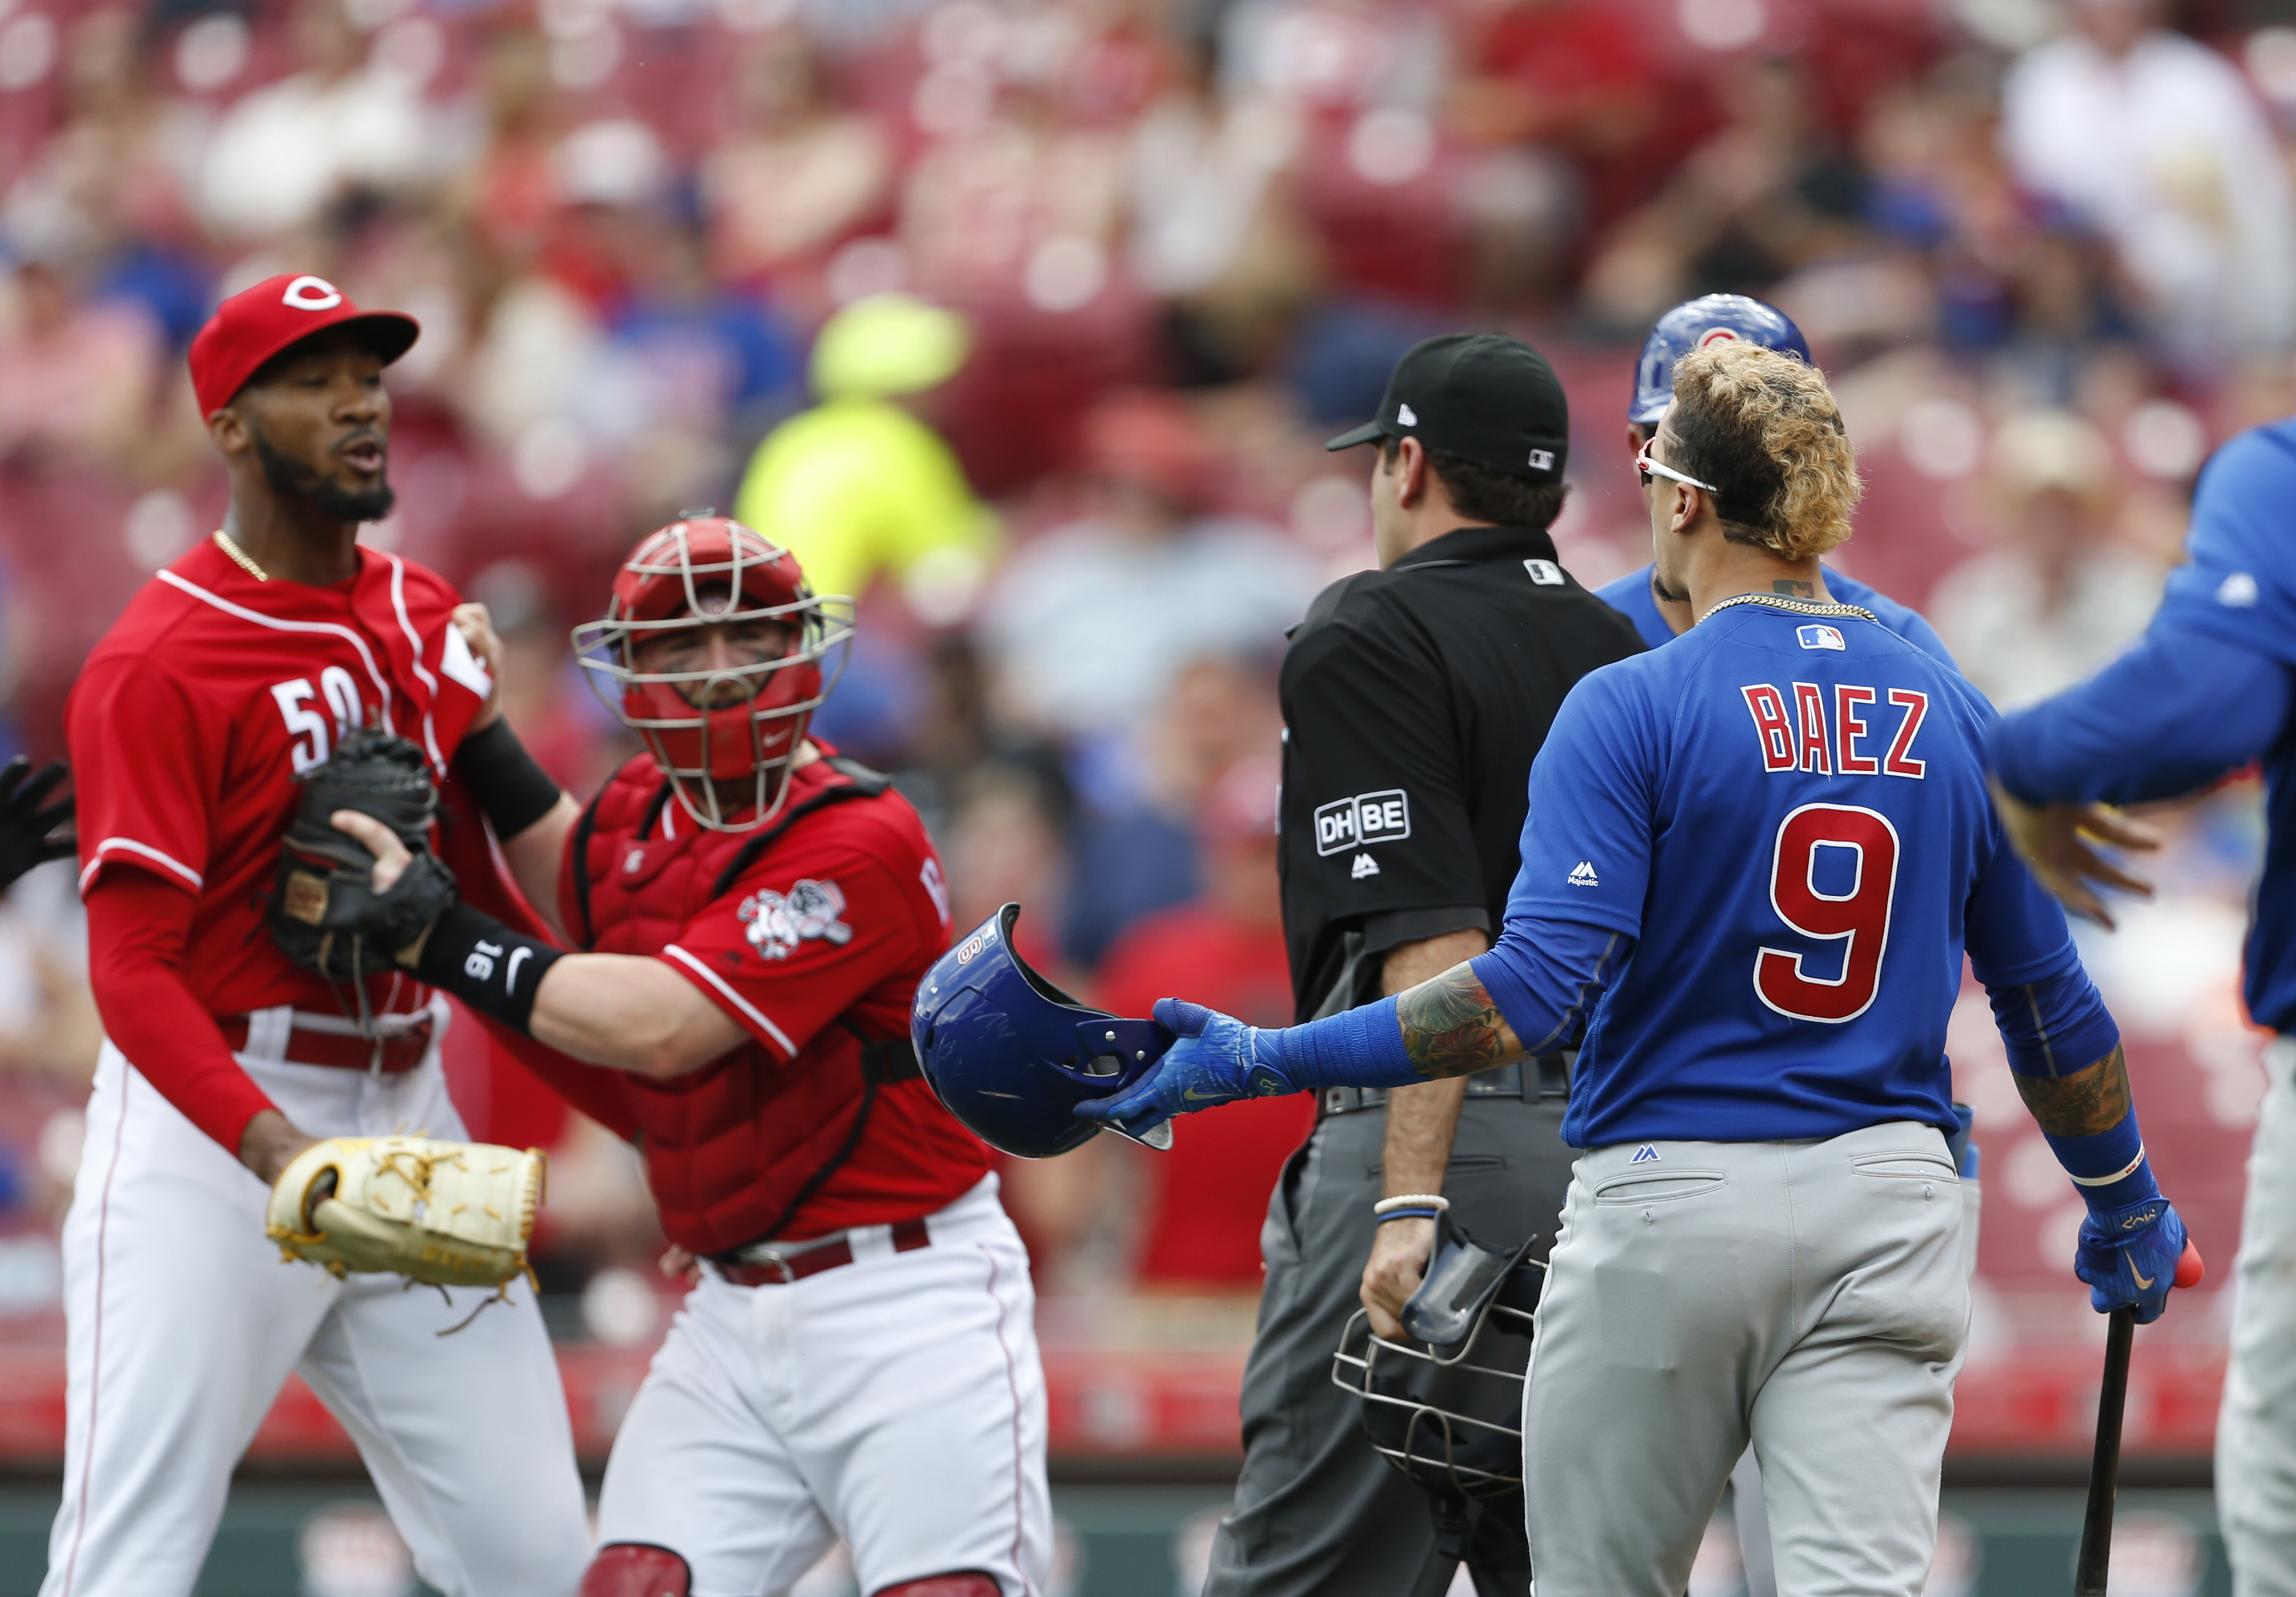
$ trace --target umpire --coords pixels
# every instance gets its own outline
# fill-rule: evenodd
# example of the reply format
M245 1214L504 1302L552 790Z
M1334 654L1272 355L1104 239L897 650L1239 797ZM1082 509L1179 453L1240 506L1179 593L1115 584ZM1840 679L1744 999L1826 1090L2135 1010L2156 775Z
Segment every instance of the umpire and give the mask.
M1408 351L1392 373L1376 420L1329 441L1329 450L1376 444L1370 486L1378 567L1326 588L1292 633L1280 682L1285 726L1279 862L1297 1019L1304 1020L1400 991L1487 950L1516 872L1529 767L1565 695L1582 675L1644 649L1631 624L1569 577L1546 530L1564 505L1569 414L1561 384L1538 352L1511 337L1483 332L1432 338ZM1431 1193L1448 1200L1454 1222L1494 1247L1554 1232L1573 1158L1559 1136L1568 1076L1560 1055L1490 1072L1393 1089L1332 1089L1312 1134L1285 1167L1261 1237L1267 1276L1241 1400L1246 1454L1233 1511L1218 1528L1205 1597L1394 1597L1448 1585L1426 1498L1367 1445L1357 1400L1331 1384L1331 1357L1359 1300L1389 1336L1432 1249L1432 1221L1375 1216L1380 1199ZM1468 1558L1484 1591L1521 1590L1520 1531L1486 1521Z

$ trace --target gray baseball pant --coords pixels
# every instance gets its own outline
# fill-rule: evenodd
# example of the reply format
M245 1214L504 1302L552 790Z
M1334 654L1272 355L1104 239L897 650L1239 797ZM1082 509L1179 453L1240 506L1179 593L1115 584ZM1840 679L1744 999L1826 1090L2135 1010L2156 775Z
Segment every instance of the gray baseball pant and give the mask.
M1590 1151L1578 1159L1542 1302L1525 1400L1525 1436L1572 1438L1569 1446L1529 1447L1526 1462L1527 1519L1539 1597L1678 1597L1733 1466L1751 1441L1759 1462L1779 1597L1919 1597L1933 1555L1939 1467L1952 1415L1952 1380L1969 1323L1963 1199L1944 1135L1928 1126L1892 1121L1821 1142L1628 1143Z
M2296 1343L2296 1036L2281 1036L2267 1046L2266 1062L2269 1081L2249 1159L2241 1241L2235 1262L2231 1350L2218 1429L2215 1466L2217 1507L2233 1573L2234 1597L2296 1597L2296 1359L2290 1355Z
M1204 1597L1403 1597L1436 1555L1429 1499L1371 1448L1361 1424L1361 1403L1331 1383L1331 1359L1352 1313L1374 1230L1372 1206L1382 1193L1383 1110L1325 1117L1289 1163L1272 1199L1261 1243L1267 1273L1241 1399L1246 1454L1233 1510L1218 1528ZM1465 1100L1444 1186L1455 1220L1481 1243L1516 1243L1534 1231L1552 1236L1570 1179L1573 1152L1559 1140L1563 1100L1471 1095Z

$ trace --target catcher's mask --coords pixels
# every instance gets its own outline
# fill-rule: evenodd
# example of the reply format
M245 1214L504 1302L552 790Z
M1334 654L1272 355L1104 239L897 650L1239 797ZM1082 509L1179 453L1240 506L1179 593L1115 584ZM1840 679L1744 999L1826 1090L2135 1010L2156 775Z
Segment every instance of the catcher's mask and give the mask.
M643 539L617 574L605 617L573 628L573 646L594 689L623 723L639 734L688 813L702 826L723 831L749 831L773 818L787 792L785 776L814 710L830 691L821 661L853 635L853 601L813 594L793 555L737 521L705 511L690 512ZM733 627L760 622L780 623L795 635L783 655L716 668L641 670L638 657L649 641L712 626Z
M1544 1281L1545 1262L1530 1257L1537 1235L1507 1252L1484 1248L1451 1224L1447 1213L1439 1217L1436 1244L1425 1278L1400 1314L1408 1341L1390 1341L1370 1331L1367 1312L1359 1308L1349 1322L1332 1361L1333 1383L1362 1397L1364 1426L1374 1449L1439 1502L1488 1501L1521 1493L1523 1443L1520 1427L1524 1380L1531 1352L1532 1317Z
M1154 1020L1124 1019L1078 1003L1029 966L1011 943L1020 905L1009 903L941 956L920 981L912 1010L911 1038L923 1074L954 1117L992 1147L1020 1158L1040 1159L1069 1151L1096 1134L1097 1126L1073 1114L1077 1103L1128 1091L1177 1040ZM1138 1140L1160 1151L1172 1143L1168 1121Z

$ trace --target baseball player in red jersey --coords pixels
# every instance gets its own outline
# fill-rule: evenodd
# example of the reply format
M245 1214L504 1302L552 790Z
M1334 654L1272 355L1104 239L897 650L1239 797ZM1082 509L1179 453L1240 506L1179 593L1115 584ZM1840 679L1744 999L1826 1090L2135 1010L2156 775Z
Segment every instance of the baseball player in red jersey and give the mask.
M1045 1401L1026 1253L998 1201L988 1150L948 1116L920 1076L906 1033L916 983L949 941L947 892L920 818L886 780L805 736L827 652L850 633L848 616L811 594L793 558L739 523L694 512L642 542L618 577L606 619L577 630L582 663L611 680L609 700L648 743L579 814L501 733L480 793L534 901L555 895L567 953L459 902L399 959L490 1018L570 1100L640 1144L666 1234L701 1273L619 1432L599 1502L599 1549L582 1597L738 1597L785 1592L841 1535L864 1592L878 1597L1015 1597L1041 1591L1051 1552ZM336 816L379 860L373 880L385 894L408 856L388 830L360 815ZM554 883L535 868L544 856L561 861Z
M387 513L390 402L380 374L416 337L411 318L362 311L324 279L281 275L224 301L189 352L193 387L232 482L226 525L146 585L88 659L68 707L94 994L107 1032L88 1109L86 1144L63 1238L70 1389L65 1480L42 1597L171 1597L192 1591L222 1511L232 1470L291 1371L299 1371L351 1434L424 1580L453 1597L564 1597L577 1586L590 1547L562 1388L537 1309L527 1293L440 1340L484 1294L465 1290L458 1306L381 1274L345 1279L283 1260L263 1233L270 1182L314 1138L417 1129L463 1136L439 1063L445 1006L403 972L341 991L286 961L262 919L300 774L321 763L348 729L369 725L414 740L442 784L441 850L468 895L519 913L494 867L456 758L493 685L454 622L457 595L437 576L355 542L359 524Z

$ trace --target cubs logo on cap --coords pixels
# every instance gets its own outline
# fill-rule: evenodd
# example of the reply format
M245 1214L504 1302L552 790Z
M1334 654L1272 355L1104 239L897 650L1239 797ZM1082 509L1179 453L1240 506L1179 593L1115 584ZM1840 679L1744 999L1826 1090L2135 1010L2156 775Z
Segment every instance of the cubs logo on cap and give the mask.
M420 325L412 317L395 311L362 311L334 283L313 274L281 274L225 299L192 342L187 361L202 416L226 405L265 363L296 342L332 327L356 323L385 365L401 357L417 339Z

